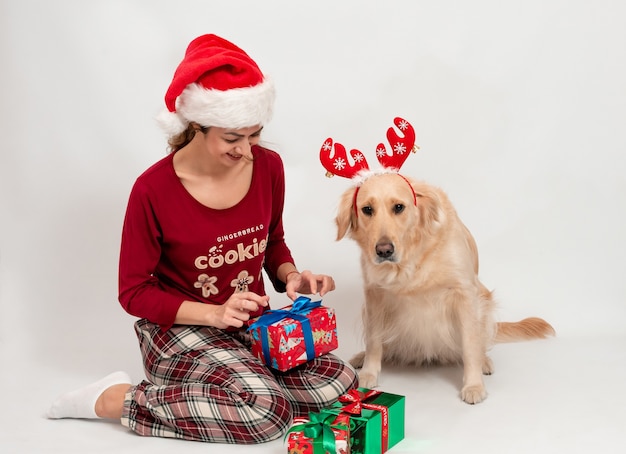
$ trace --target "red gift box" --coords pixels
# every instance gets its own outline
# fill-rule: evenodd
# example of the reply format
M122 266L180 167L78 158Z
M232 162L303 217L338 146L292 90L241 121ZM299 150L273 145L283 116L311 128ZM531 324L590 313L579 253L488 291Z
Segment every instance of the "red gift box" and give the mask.
M294 419L294 423L288 432L288 454L350 454L350 419L347 414L331 415L322 415L311 413L311 420L300 418Z
M338 347L336 321L334 309L322 306L320 301L312 302L309 298L301 296L294 301L293 305L277 310L271 310L250 321L249 329L252 341L252 353L269 366L280 371L285 371L307 362L312 359L334 350Z

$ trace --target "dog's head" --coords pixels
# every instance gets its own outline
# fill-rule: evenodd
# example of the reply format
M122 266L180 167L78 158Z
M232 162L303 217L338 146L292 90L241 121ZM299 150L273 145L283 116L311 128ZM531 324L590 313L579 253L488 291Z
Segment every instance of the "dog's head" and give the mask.
M402 176L396 173L384 173L367 177L360 186L353 187L344 192L341 197L336 218L337 232L337 241L347 236L355 240L360 247L366 260L370 260L375 264L400 263L406 254L410 254L412 248L424 246L427 239L434 236L446 217L439 195L435 189L427 185Z

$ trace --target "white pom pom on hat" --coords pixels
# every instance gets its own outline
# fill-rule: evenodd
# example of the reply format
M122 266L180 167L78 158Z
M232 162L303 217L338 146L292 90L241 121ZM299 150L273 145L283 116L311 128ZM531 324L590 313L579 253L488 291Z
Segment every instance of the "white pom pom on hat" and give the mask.
M166 108L156 117L157 121L166 134L171 137L184 131L191 121L207 127L212 126L235 129L266 124L272 117L275 92L273 81L262 73L257 64L249 57L247 53L232 43L214 34L207 34L194 39L189 45L183 59L177 68L172 81L165 96Z

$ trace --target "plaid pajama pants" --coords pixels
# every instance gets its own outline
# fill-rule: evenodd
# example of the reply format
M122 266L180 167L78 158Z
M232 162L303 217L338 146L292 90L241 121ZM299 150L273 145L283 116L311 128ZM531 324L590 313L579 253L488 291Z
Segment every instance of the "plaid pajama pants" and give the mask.
M211 327L191 326L175 326L163 333L159 326L142 319L135 323L147 378L127 393L121 423L140 435L166 437L209 442L251 444L266 442L280 437L291 424L293 417L307 417L309 411L316 411L334 402L340 395L357 386L356 372L350 366L332 354L326 354L290 371L280 372L272 370L251 354L249 345L241 335Z

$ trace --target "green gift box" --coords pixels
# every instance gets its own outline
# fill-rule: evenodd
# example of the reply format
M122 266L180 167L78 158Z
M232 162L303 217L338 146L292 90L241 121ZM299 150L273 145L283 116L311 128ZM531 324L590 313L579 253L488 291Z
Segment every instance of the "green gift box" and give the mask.
M384 453L402 440L405 434L405 400L404 396L363 388L358 388L340 397L338 401L330 407L320 411L321 415L326 412L335 414L346 413L350 414L350 446L352 454L361 454Z

